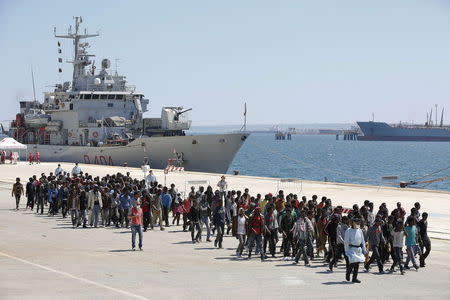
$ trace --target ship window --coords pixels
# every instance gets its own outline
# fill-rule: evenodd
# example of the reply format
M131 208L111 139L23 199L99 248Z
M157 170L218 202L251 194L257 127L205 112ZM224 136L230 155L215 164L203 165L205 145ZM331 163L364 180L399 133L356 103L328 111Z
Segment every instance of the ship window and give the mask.
M109 95L102 94L101 96L100 94L100 99L107 99L107 96Z
M116 99L120 99L118 100L123 99L123 95L118 95L117 94Z
M115 95L114 94L110 94L109 96L108 94L108 99L114 99L115 97Z
M92 97L92 99L99 99L99 95L97 94L93 94Z
M84 97L84 99L91 99L91 95L89 94L85 94Z
M113 103L109 103L108 102L107 107L113 107Z
M73 103L70 103L70 110L73 110Z

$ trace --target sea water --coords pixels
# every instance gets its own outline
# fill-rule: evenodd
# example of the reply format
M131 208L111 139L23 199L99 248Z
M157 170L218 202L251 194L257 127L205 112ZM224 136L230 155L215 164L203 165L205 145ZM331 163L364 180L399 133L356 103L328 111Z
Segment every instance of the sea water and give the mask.
M450 142L395 142L373 141L352 141L336 140L335 135L293 135L291 140L275 140L274 134L264 133L251 134L235 157L229 169L229 173L238 170L243 175L283 178L295 178L309 180L391 186L399 186L399 182L414 180L420 181L433 179L450 175ZM443 190L450 190L450 179L443 181L417 185L420 188ZM399 176L394 180L383 180L382 176ZM446 170L427 176L425 176L447 166Z

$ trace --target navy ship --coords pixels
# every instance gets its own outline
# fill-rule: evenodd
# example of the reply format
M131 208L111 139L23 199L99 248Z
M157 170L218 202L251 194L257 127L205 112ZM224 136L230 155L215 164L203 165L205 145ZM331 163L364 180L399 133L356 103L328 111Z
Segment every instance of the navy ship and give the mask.
M445 141L450 142L450 126L443 124L443 110L442 112L440 124L437 124L437 120L433 123L431 115L427 116L427 122L424 124L408 124L402 123L391 125L384 122L376 122L372 121L366 122L356 122L364 135L358 136L358 140L369 141Z
M249 134L245 132L227 134L187 135L186 131L190 129L191 121L187 116L188 109L178 106L162 107L160 118L145 118L144 114L148 109L149 100L133 86L127 84L126 77L110 71L110 61L106 59L101 60L101 70L97 71L93 59L95 55L88 53L89 44L86 39L96 37L100 34L88 34L86 30L82 33L80 27L81 17L75 17L74 32L70 26L67 34L57 36L55 28L55 37L59 39L68 39L72 41L74 49L74 59L68 62L73 65L72 81L56 84L53 91L45 92L43 101L20 101L20 111L10 125L8 135L27 145L29 152L39 152L42 161L69 162L83 162L88 164L140 166L149 162L152 168L164 168L171 164L189 171L225 173L236 154Z

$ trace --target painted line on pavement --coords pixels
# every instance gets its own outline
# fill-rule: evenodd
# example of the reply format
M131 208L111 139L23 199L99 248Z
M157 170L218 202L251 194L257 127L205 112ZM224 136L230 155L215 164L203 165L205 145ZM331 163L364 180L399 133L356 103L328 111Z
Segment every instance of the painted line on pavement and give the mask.
M139 295L138 295L122 290L102 284L91 280L79 277L63 271L58 270L39 264L17 257L1 252L0 251L0 255L11 259L43 269L52 272L86 283L99 287L113 291L123 295L143 300L148 300L150 299Z

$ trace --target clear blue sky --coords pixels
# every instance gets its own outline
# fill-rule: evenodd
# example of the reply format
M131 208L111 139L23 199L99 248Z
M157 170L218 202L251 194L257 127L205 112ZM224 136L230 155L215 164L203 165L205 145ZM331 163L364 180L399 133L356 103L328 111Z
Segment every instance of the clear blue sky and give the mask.
M34 65L37 93L40 99L47 86L71 78L71 65L65 63L62 77L57 72L57 41L53 36L54 25L60 33L65 33L73 21L72 16L81 16L90 33L100 30L101 36L91 40L91 51L97 55L97 63L103 58L119 59L119 72L127 76L130 84L134 85L150 99L151 112L146 116L159 116L161 106L183 105L194 109L191 115L195 125L224 124L238 124L242 122L243 101L248 103L248 120L249 124L334 122L345 123L369 119L373 111L376 120L425 122L426 111L436 104L447 109L450 118L450 1L385 0L371 1L260 1L14 1L0 0L0 50L1 64L0 81L3 107L0 111L0 120L12 119L18 109L17 98L32 98L30 64ZM63 41L63 59L70 59L72 54L70 42Z

